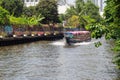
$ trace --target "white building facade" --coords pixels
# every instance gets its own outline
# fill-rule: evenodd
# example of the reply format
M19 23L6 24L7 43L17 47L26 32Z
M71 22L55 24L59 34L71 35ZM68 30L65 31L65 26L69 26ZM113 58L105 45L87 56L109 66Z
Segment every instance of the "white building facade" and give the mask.
M39 0L22 0L24 1L24 5L28 7L30 6L34 6L39 3Z

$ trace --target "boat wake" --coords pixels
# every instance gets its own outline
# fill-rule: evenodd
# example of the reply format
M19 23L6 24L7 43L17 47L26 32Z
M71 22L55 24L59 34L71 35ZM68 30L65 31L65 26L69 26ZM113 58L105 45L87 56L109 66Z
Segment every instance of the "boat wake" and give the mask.
M96 41L84 42L71 44L77 46L84 45L88 45L93 44L99 41L97 39ZM49 44L51 45L62 46L65 46L66 45L64 41L64 40L60 41L56 41Z
M52 45L63 46L65 45L65 42L63 41L56 41L49 44Z

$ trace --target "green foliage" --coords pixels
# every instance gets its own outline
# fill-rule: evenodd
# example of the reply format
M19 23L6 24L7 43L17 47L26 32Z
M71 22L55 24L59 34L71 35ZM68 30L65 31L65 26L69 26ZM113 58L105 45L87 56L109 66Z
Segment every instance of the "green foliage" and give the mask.
M85 4L84 9L84 13L85 15L89 15L91 18L96 20L96 22L98 22L102 19L100 15L99 14L99 8L90 1L89 1Z
M79 16L74 15L68 19L68 25L73 27L74 28L78 27L79 25Z
M120 69L120 53L118 53L114 56L113 63L116 64L118 69Z
M89 16L83 16L84 20L88 23L87 24L95 23L97 21Z
M91 31L91 34L92 38L96 38L96 39L100 38L105 34L107 33L107 28L103 25L99 23L95 23L97 24L91 24L86 26L86 29Z
M102 35L105 35L105 38L108 39L114 39L115 41L114 45L115 43L115 45L113 49L116 53L117 52L113 60L113 62L118 66L116 67L120 69L120 13L119 15L120 7L120 1L118 0L106 0L106 4L107 4L104 10L105 21L101 23L97 24L99 23L95 24L94 22L94 24L90 24L86 26L87 29L91 31L91 33L92 37L97 39L102 37ZM94 11L95 10L91 7L90 7L91 9L88 8L87 10L86 8L84 9L88 11L88 15L89 15L93 16L92 18L96 19L94 16L94 15L91 15L89 11L93 11L92 10ZM102 44L99 42L98 42L94 44L96 45L94 46L98 47ZM93 13L91 12L93 14L95 13L93 12ZM99 19L98 20L99 22Z
M116 52L120 51L120 40L116 40L118 41L115 41L115 47L112 49Z
M9 23L9 12L1 7L0 8L0 25L10 24Z
M119 20L120 16L119 12L120 8L120 2L117 0L112 0L108 1L109 0L106 1L107 5L105 8L105 14L103 14L107 17L105 19L107 20L105 21L111 25L111 23L115 23L113 24L119 26L120 24L120 18Z
M59 18L57 8L57 1L55 0L40 0L37 6L36 7L37 15L42 14L42 16L46 17L41 21L44 23L55 23L59 22Z
M64 14L60 14L59 17L59 18L61 22L64 21L65 21L65 15Z
M24 5L22 1L23 0L3 0L1 3L1 5L2 7L10 12L10 15L14 14L13 15L18 17L19 16L22 14L23 6Z
M115 57L114 57L113 61L117 66L120 70L120 13L119 15L120 7L120 1L118 0L107 0L106 2L107 6L106 6L104 11L106 12L104 13L106 25L108 29L108 33L107 33L110 39L111 38L115 40L115 45L113 49L113 50L117 52Z
M67 9L65 16L65 19L68 19L74 15L78 15L77 11L76 13L76 8L73 6L71 6L71 7Z
M40 15L38 16L29 17L28 20L27 20L29 25L36 25L40 24L40 22L45 18Z
M99 14L99 8L94 5L91 1L89 1L85 3L84 0L76 0L76 2L75 6L71 6L68 10L67 8L66 15L65 16L67 20L73 16L74 15L79 16L79 24L80 26L78 27L83 27L87 26L87 25L92 23L99 22L102 20L101 16Z
M77 14L78 13L81 13L84 9L85 4L84 1L85 0L76 0L75 4L76 3L75 7L76 9Z
M45 18L40 16L42 15L39 15L39 16L25 17L26 16L18 17L10 16L10 23L12 24L23 25L27 25L31 26L40 24L41 20Z
M11 16L9 17L10 23L11 24L21 24L25 25L27 22L26 18L19 17L17 18L13 16Z
M35 6L32 6L28 7L24 7L23 10L22 14L28 17L30 17L34 15L36 15L36 13Z
M95 44L95 48L96 46L97 48L103 44L99 41L93 44Z
M3 0L0 0L0 6L1 4Z

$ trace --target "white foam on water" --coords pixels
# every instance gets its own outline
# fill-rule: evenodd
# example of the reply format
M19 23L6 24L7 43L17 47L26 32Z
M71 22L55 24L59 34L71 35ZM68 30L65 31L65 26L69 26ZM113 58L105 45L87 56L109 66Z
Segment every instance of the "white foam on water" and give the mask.
M76 43L73 45L88 45L96 43L98 41L91 41L89 42L84 42Z
M97 39L96 41L85 42L75 43L71 44L77 46L82 45L88 45L93 44L99 41ZM56 41L49 44L51 45L62 46L65 46L66 45L64 40L60 41Z
M56 41L52 43L49 44L54 45L62 46L65 45L65 42L63 41Z

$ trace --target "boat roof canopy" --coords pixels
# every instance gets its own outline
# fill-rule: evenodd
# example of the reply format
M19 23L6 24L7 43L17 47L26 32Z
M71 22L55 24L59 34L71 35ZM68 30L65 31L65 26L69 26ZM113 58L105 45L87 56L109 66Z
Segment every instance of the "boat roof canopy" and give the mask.
M65 34L87 34L91 32L88 31L67 31L69 32L65 32Z

